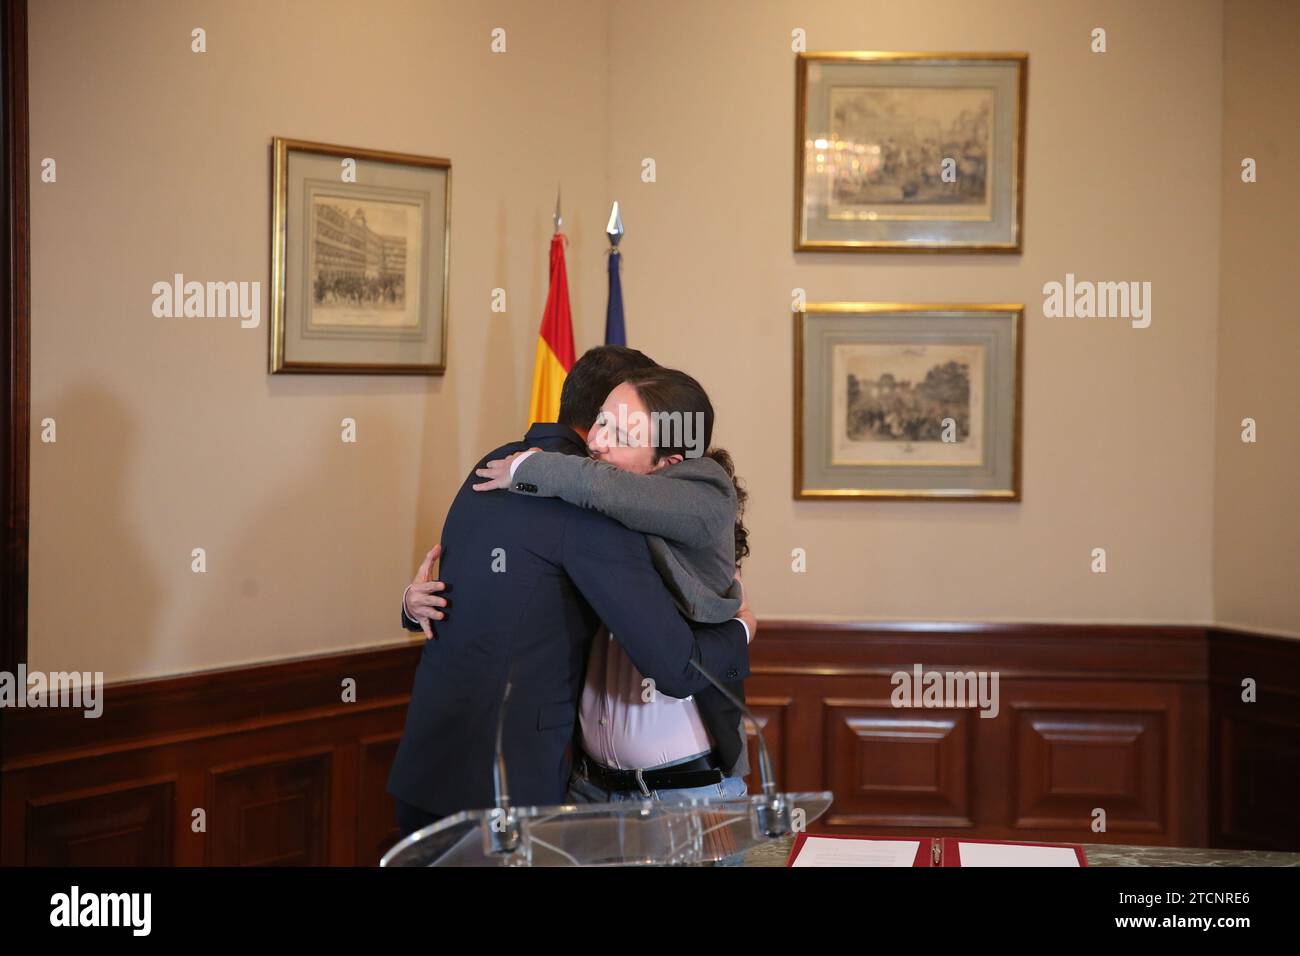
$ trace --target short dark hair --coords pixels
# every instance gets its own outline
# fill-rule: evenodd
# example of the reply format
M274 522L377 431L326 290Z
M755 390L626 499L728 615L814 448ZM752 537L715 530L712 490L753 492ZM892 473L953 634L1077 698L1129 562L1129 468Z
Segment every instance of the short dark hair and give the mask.
M653 455L654 463L675 454L689 455L691 450L685 444L686 429L679 424L676 429L655 427L661 422L667 422L659 415L693 416L700 426L698 455L704 453L711 445L715 414L707 393L695 378L678 369L657 367L631 373L623 380L633 387L651 415Z
M593 425L608 394L633 372L656 367L656 363L639 350L617 345L604 345L591 348L578 359L567 375L562 388L558 420L560 424L586 431Z

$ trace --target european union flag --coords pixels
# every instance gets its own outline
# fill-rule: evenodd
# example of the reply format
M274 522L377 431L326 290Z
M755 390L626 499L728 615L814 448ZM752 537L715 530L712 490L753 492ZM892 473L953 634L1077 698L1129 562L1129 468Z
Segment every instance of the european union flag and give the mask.
M607 308L605 334L605 344L616 345L626 345L626 336L620 274L621 254L615 247L608 255L609 290Z

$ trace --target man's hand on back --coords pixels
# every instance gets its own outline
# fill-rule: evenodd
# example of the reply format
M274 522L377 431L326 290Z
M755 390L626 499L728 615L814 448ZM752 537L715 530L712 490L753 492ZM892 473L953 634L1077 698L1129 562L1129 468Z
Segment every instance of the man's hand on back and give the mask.
M757 633L758 627L757 619L748 607L746 591L739 570L735 576L735 580L740 584L742 602L736 616L743 621L748 629L750 644Z
M431 621L442 620L445 615L439 609L447 606L447 600L436 593L445 590L445 585L442 581L431 580L432 566L439 558L441 553L441 545L437 544L430 550L417 570L415 578L403 594L403 608L408 618L419 624L427 639L433 639Z

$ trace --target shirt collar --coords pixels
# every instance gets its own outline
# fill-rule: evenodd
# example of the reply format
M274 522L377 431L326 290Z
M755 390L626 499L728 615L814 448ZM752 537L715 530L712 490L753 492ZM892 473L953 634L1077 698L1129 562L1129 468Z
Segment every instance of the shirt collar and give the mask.
M587 449L586 445L571 427L557 423L533 423L526 434L524 440L525 445L531 445L543 443L552 444L557 443L571 445L572 447L556 447L550 450L561 451L572 454L587 454Z

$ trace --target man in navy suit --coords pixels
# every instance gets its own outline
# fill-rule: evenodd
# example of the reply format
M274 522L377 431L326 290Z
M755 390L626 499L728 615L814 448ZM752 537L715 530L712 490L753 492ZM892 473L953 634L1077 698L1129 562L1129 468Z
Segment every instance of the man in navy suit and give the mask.
M682 618L653 564L645 537L602 515L553 498L531 499L502 490L474 493L475 469L471 469L450 509L442 533L439 575L456 610L425 644L417 670L404 731L388 782L403 836L456 811L494 806L493 779L496 728L507 679L512 687L503 726L503 749L512 803L519 806L565 804L575 723L590 641L603 621L639 670L664 694L681 699L711 686L690 661L695 660L721 681L737 681L749 676L747 645L756 625L749 613L720 625L697 625ZM523 439L489 452L475 467L531 447L585 456L586 436L607 394L629 373L655 364L640 352L615 345L589 350L574 366L564 383L558 424L534 424ZM415 631L422 625L408 615L404 599L403 625ZM424 592L419 599L427 604L438 601Z

